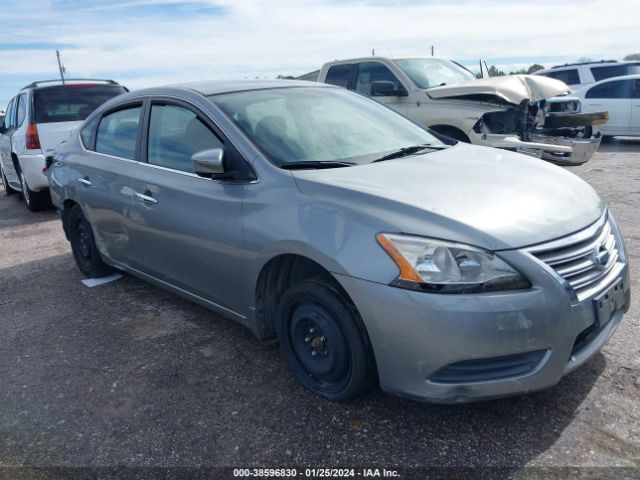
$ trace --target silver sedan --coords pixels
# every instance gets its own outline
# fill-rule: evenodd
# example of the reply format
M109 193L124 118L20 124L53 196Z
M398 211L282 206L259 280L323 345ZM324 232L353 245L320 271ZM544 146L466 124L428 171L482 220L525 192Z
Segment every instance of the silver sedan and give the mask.
M48 159L51 193L80 270L87 276L101 276L116 268L195 301L249 327L261 341L278 341L294 378L310 391L332 400L348 400L378 383L385 391L431 402L458 402L521 393L549 387L601 349L619 325L630 298L627 258L620 234L604 203L589 185L561 168L516 153L457 143L420 127L400 115L362 96L331 86L291 81L197 83L136 91L119 96L97 109L77 132Z

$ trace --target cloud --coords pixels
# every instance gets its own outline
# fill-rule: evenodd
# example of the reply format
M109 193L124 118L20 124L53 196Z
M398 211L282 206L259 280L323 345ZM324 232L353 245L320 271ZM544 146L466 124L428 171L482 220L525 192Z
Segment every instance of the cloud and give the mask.
M431 45L435 46L436 55L474 63L480 56L500 65L518 65L542 59L539 63L561 63L585 56L593 58L619 58L637 49L634 40L637 33L637 3L633 0L619 0L612 9L610 2L602 0L583 0L578 8L571 4L542 0L526 2L500 0L470 1L339 1L284 0L273 2L250 0L189 1L157 0L103 2L99 0L36 0L28 2L10 0L3 3L0 57L0 104L4 106L19 87L35 79L56 77L57 67L54 50L60 48L68 74L73 76L113 78L132 88L199 79L230 77L270 77L280 74L301 74L318 68L323 62L339 58L369 55L374 48L379 55L428 55Z

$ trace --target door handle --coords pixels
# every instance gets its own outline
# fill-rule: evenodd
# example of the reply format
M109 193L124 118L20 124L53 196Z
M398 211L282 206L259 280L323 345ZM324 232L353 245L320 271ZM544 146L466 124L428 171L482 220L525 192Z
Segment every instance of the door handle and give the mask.
M88 187L92 187L93 185L91 181L86 177L84 178L79 178L78 180L83 186Z
M136 199L142 202L149 204L154 204L158 203L158 200L157 200L151 196L139 193L140 192L134 192L134 195Z

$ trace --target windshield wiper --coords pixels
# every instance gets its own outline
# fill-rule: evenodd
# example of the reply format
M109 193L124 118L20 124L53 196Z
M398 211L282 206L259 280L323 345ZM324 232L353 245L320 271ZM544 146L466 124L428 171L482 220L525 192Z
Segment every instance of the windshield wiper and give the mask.
M375 160L374 159L372 163L394 159L403 157L414 154L426 149L433 149L438 150L442 149L447 148L447 145L442 145L423 144L419 145L404 147L387 155L386 155Z
M289 170L302 169L323 169L343 167L347 167L352 166L357 164L355 162L337 161L291 161L289 162L285 162L280 165L281 168Z

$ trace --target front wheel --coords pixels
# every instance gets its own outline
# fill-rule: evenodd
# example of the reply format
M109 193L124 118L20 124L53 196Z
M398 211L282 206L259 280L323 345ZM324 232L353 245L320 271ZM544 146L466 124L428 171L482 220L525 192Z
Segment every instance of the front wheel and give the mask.
M277 326L278 337L281 349L295 379L306 388L314 393L330 400L343 401L352 399L363 393L371 387L375 380L375 364L367 335L361 320L356 310L339 290L323 280L304 280L292 286L284 293L278 305Z
M5 175L1 162L0 163L0 174L4 187L4 194L7 196L11 195L16 192L9 185L8 180Z
M94 236L89 222L85 218L81 209L78 205L74 205L69 212L67 222L72 251L78 267L84 275L90 278L97 278L105 276L111 273L112 269L103 262L95 242Z

